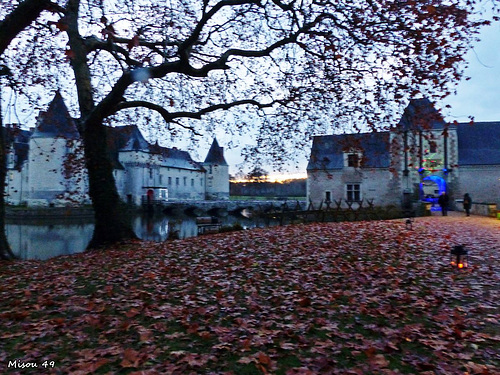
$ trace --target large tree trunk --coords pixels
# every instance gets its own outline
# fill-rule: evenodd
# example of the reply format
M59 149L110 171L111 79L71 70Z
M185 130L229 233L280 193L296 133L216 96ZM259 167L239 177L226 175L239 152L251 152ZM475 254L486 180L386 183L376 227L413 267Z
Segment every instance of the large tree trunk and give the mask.
M66 18L68 29L69 44L73 53L71 64L75 75L81 118L79 125L80 133L83 137L86 162L89 179L89 192L92 202L95 215L95 228L92 240L88 246L89 249L99 248L114 243L135 237L131 224L127 222L121 210L121 206L115 183L111 161L109 161L106 138L106 130L102 122L107 109L102 106L95 106L92 91L91 76L87 58L87 51L78 28L78 21L80 0L69 0L67 5Z
M5 189L6 167L6 163L5 158L6 152L4 138L4 131L3 127L0 127L0 169L0 259L6 260L16 258L12 252L6 236L5 227Z
M0 259L6 260L8 259L12 259L15 257L11 250L9 243L8 243L5 231L5 184L7 172L6 157L7 150L6 145L6 131L3 126L2 110L1 105L1 91L2 87L0 85ZM2 74L0 71L0 78Z
M85 153L89 179L89 193L92 200L95 216L95 227L92 239L88 246L89 249L98 248L110 244L119 242L127 239L136 238L129 221L123 211L123 206L120 200L113 175L113 169L108 154L106 138L106 130L101 121L88 121L84 126L83 132Z

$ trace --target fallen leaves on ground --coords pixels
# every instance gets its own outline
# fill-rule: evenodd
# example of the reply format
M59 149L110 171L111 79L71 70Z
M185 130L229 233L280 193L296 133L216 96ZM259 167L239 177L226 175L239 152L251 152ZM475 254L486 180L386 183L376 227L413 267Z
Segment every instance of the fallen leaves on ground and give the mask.
M404 221L302 224L213 235L164 243L132 242L105 251L60 257L45 261L21 261L0 263L0 373L86 374L90 373L157 374L373 374L419 373L424 374L499 374L500 362L499 302L500 254L500 222L490 219L432 218L417 218L413 230L406 230ZM470 267L460 271L449 266L449 250L456 244L465 244L470 253ZM17 364L38 364L38 369L13 367L14 360Z

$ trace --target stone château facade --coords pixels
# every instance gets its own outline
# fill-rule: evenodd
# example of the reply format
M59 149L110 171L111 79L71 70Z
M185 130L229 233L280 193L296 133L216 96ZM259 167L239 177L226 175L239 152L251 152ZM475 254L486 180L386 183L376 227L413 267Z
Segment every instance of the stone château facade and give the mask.
M405 200L435 202L440 194L445 191L449 194L453 205L462 198L465 193L470 193L474 202L500 204L500 122L446 123L426 98L411 100L398 125L389 131L369 133L315 136L307 169L308 177L307 193L310 200L318 206L321 202L340 200L356 202L372 200L376 206L401 205Z
M8 146L7 167L6 201L12 205L43 206L54 206L77 205L90 203L88 193L88 180L84 162L82 141L75 122L71 117L61 96L58 92L46 111L40 114L35 128L31 130L23 130L18 127L8 126L6 132ZM188 152L173 148L168 148L148 143L136 125L107 127L107 137L109 156L112 162L117 189L122 200L130 204L139 205L143 202L155 200L186 200L229 199L229 173L223 150L215 138L204 163L193 161Z

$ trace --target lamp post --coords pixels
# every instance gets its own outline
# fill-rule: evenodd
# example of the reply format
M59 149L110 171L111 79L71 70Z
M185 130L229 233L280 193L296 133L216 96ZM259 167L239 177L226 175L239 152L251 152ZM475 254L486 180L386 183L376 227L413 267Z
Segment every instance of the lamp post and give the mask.
M464 247L464 245L458 245L453 247L453 248L450 252L450 264L454 267L459 268L457 269L467 268L468 266L468 252Z

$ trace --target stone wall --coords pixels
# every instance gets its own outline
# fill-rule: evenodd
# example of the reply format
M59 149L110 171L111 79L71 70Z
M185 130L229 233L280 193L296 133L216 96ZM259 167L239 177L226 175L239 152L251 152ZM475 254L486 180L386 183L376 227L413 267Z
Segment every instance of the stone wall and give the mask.
M459 182L455 196L456 199L462 199L465 193L469 193L473 201L479 203L494 203L500 206L500 165L494 165L490 166L460 166L458 169L459 176L458 178Z
M81 204L88 201L86 171L83 167L83 150L79 141L73 141L60 138L54 138L32 137L30 140L30 154L28 162L28 186L24 189L27 193L27 202L29 206L35 206L58 205L63 206L67 204Z
M307 192L308 200L311 200L315 206L319 205L321 201L325 202L326 196L326 192L330 192L331 200L347 199L347 195L346 184L360 184L361 197L364 201L373 199L373 203L377 206L397 205L401 204L402 193L401 189L394 186L394 175L387 169L363 169L345 168L341 170L326 170L308 171Z
M229 199L229 170L227 165L219 165L207 163L203 165L206 170L206 199L211 200L220 200Z
M499 208L496 204L480 203L473 203L470 212L474 215L486 216L493 217L497 217L497 212ZM463 199L455 200L455 210L458 211L464 212L463 203Z

